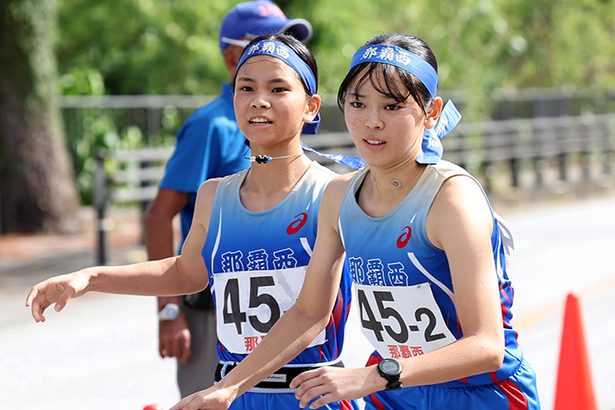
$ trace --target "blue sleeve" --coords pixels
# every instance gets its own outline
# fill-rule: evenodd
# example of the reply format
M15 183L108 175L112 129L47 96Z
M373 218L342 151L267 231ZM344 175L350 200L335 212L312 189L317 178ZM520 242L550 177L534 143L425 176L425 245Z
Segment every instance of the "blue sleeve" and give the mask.
M178 132L175 150L166 166L165 174L159 187L189 193L197 192L200 186L205 180L216 177L222 177L243 170L249 166L249 161L245 159L248 148L244 143L245 139L239 130L232 114L232 107L226 107L221 99L194 112Z
M215 141L211 136L211 129L205 121L196 121L191 118L182 126L177 135L177 140L175 150L167 163L164 176L159 187L177 191L186 192L196 192L203 181L207 178L208 172L212 165L211 162L212 158L216 156L214 150Z

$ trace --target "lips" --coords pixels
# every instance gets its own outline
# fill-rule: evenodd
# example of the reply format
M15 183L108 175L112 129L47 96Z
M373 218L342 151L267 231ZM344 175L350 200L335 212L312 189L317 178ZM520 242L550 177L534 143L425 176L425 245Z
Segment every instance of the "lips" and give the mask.
M367 144L377 146L377 145L381 145L385 144L385 142L380 140L368 139L364 139L364 140Z
M265 117L260 116L249 119L249 123L252 124L259 125L272 124L273 122L267 118Z

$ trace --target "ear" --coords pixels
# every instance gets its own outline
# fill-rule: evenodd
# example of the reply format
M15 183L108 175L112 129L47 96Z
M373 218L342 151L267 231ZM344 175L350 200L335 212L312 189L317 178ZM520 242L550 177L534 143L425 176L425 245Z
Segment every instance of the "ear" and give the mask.
M428 111L424 122L425 128L429 129L435 127L440 117L443 107L443 102L442 97L436 96L432 101L430 109Z
M243 50L241 47L234 45L229 45L222 53L223 59L228 72L231 79L234 77L237 66Z
M306 104L306 108L303 119L304 122L308 122L313 121L316 116L317 115L321 105L321 98L317 93L307 98Z

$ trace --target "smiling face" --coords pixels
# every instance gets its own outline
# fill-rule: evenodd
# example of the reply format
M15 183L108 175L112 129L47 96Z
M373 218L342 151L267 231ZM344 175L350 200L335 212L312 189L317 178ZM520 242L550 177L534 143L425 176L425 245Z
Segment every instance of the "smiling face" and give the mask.
M299 138L304 122L313 120L320 105L320 99L316 96L308 97L297 73L290 67L279 59L267 56L255 56L246 61L237 72L234 91L234 107L239 128L250 142L253 152L266 152L270 155L281 153L288 154L288 144L299 144Z
M359 153L369 165L385 167L409 160L414 161L420 153L422 137L426 126L433 126L428 116L421 109L415 100L410 95L405 101L399 102L392 98L379 92L371 82L375 81L378 85L383 79L380 73L373 73L374 78L359 82L363 75L357 75L349 85L344 105L344 115L347 126ZM397 77L394 81L400 81Z

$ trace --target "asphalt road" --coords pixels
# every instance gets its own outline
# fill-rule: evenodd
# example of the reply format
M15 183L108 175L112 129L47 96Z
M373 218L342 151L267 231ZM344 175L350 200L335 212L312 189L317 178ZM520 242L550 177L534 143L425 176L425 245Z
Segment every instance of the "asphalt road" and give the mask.
M51 311L45 324L35 324L22 303L34 277L25 275L23 280L0 281L0 409L114 409L141 410L145 404L156 403L168 408L178 400L173 361L159 359L157 353L157 325L154 313L155 305L153 298L91 294L71 302L61 315ZM564 302L567 293L573 291L580 297L595 391L600 409L615 409L615 319L610 302L615 300L615 195L603 198L510 209L502 213L512 227L516 242L515 268L512 279L516 291L513 324L519 331L519 340L527 358L538 374L539 391L544 409L553 408ZM350 326L344 355L347 365L361 365L368 353L367 344L355 326Z

